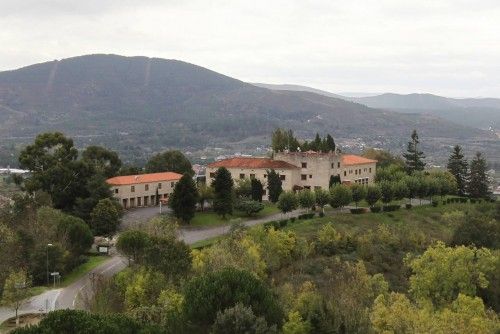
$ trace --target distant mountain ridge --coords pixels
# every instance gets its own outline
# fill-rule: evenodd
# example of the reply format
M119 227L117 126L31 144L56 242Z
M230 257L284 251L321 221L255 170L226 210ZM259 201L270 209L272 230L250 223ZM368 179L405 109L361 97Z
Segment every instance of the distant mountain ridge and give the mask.
M193 147L200 148L257 138L268 144L271 132L277 127L293 128L299 136L310 137L316 132L333 134L337 137L352 138L406 138L413 128L418 128L423 136L451 138L489 137L488 132L452 123L430 115L404 114L371 108L361 104L315 92L273 90L255 86L196 65L176 60L98 54L77 57L37 64L15 70L0 72L0 139L27 141L42 131L62 131L71 136L88 138L93 143L101 143L135 157L170 147Z

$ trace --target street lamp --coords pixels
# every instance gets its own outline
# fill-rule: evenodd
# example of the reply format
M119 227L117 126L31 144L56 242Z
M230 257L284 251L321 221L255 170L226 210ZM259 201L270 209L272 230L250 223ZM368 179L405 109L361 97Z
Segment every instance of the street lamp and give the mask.
M46 269L47 285L48 287L50 283L49 280L49 271L48 256L49 258L48 251L49 247L53 246L53 244L49 243L48 242L46 249Z

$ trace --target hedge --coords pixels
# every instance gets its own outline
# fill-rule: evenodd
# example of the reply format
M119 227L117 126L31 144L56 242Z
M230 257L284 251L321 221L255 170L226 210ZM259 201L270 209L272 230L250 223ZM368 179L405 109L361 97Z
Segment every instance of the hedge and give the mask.
M396 204L392 204L394 205L386 205L383 207L383 211L386 212L396 211L400 209L401 206Z
M374 207L370 207L370 211L373 213L377 213L381 212L381 207L379 206L372 206Z
M351 214L362 214L366 212L366 209L364 208L351 208L350 210Z
M298 219L301 220L306 219L310 219L314 217L315 215L315 213L304 213L306 214L302 214L298 216Z
M406 209L408 209L408 210L412 208L412 204L409 204L409 203L405 205Z

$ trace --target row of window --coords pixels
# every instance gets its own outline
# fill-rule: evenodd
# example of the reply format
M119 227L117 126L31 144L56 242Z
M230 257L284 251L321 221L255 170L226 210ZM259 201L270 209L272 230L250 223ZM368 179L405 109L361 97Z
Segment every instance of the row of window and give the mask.
M353 181L358 184L366 185L370 182L367 181L370 179L366 178L360 178L362 179L357 179Z
M352 174L354 172L355 175L361 175L362 171L361 167L360 169L350 170L349 169L349 174ZM372 172L372 168L364 168L363 171L366 172L368 171L370 173ZM344 171L344 176L346 176L346 171Z
M134 185L133 184L130 188L130 192L135 192L136 186ZM145 184L144 186L144 190L147 191L149 191L149 184ZM157 189L162 189L162 183L158 183ZM170 186L172 189L175 185L175 182L170 182ZM116 194L120 191L119 190L118 188L115 188L115 192Z
M307 162L302 162L301 165L302 168L307 168ZM334 169L335 167L335 163L331 163L331 168ZM340 168L340 162L337 162L337 168Z

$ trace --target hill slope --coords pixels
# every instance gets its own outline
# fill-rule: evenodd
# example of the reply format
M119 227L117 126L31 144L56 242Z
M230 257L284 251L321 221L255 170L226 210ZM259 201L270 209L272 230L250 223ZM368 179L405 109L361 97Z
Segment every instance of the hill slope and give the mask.
M373 109L360 104L308 92L271 90L254 86L195 65L179 61L141 57L125 57L113 55L89 55L34 65L11 71L0 72L0 139L31 137L42 131L59 130L72 136L94 138L98 142L130 154L151 150L155 151L169 146L182 147L202 147L262 136L268 136L275 127L289 127L306 136L316 132L330 132L336 136L345 138L382 136L407 137L413 128L418 128L425 137L467 138L481 136L489 136L487 132L451 123L429 115L403 114Z

